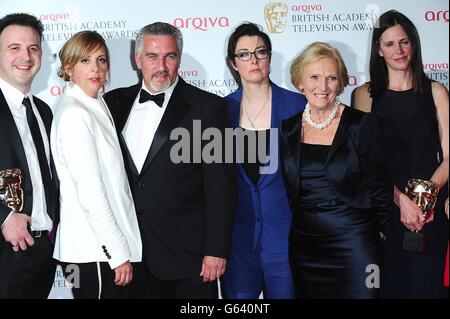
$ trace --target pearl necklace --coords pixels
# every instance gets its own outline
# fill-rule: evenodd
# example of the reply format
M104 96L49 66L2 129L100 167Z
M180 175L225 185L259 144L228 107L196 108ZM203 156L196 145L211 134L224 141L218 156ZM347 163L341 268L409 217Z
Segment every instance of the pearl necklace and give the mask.
M305 104L304 116L303 116L305 120L311 127L319 129L323 129L329 126L334 118L335 118L340 102L337 98L336 100L332 110L323 123L316 123L311 117L311 111L309 103Z
M257 114L253 120L251 120L248 114L247 108L246 105L242 99L242 105L246 116L248 121L249 122L251 127L254 128L256 127L255 123L257 119L262 112L266 105L269 100L269 98L271 94L271 90L270 86L267 95L267 97L264 103L261 107Z

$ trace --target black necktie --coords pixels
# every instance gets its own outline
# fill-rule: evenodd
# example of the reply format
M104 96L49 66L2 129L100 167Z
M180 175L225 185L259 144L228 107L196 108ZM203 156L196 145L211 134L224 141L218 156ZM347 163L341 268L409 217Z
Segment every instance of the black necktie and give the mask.
M49 208L51 204L52 193L52 185L50 172L43 141L42 137L37 120L32 108L29 98L24 98L22 103L26 108L26 114L27 120L36 150L42 178L47 207Z
M150 100L154 101L159 107L163 107L162 106L164 102L165 93L162 93L154 95L149 94L148 92L142 89L141 88L140 94L139 103L144 103Z

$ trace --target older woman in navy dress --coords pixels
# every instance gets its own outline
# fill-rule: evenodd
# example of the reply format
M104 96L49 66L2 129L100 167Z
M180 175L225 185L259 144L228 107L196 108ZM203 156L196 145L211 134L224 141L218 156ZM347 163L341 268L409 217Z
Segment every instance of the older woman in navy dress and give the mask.
M383 177L384 162L377 140L377 123L362 112L348 107L340 103L337 97L348 83L347 70L338 51L325 43L315 42L304 50L291 66L291 81L306 96L308 103L304 111L282 122L283 167L287 183L288 196L294 214L291 235L292 265L297 296L301 298L377 298L379 294L380 256L380 231L384 232L388 223L392 197L391 186Z

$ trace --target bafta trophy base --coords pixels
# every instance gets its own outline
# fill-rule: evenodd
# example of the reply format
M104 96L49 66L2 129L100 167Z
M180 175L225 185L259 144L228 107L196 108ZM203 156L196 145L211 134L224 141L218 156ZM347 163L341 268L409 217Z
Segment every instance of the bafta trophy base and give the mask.
M415 232L405 231L404 233L403 244L403 250L423 253L427 252L429 236L420 232Z

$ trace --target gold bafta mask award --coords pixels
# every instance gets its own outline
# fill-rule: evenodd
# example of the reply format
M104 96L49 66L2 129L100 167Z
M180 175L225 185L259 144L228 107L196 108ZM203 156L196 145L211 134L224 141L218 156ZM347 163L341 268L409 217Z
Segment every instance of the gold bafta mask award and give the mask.
M421 210L425 219L429 218L433 210L437 200L439 190L437 184L433 181L418 179L409 179L405 188L405 193L412 201L416 203ZM415 232L406 231L404 235L403 249L418 252L425 252L427 247L428 237L420 232L415 233Z
M432 181L425 180L419 179L410 179L407 184L405 188L405 193L412 201L416 203L423 213L423 217L426 218L430 216L430 213L433 209L436 203L438 192L438 187L436 183Z
M23 208L23 190L21 186L22 180L22 174L20 169L14 168L12 169L0 170L0 203L2 203L13 211L17 213L21 212Z

